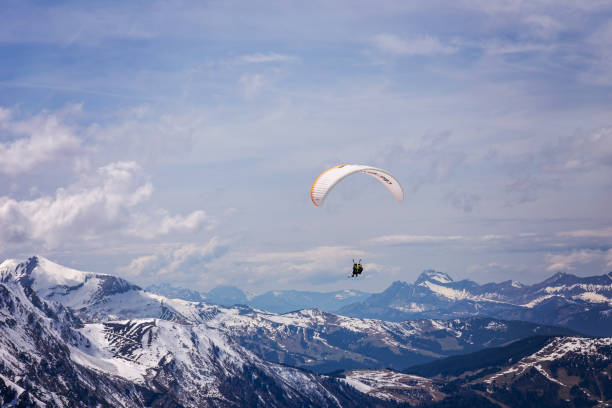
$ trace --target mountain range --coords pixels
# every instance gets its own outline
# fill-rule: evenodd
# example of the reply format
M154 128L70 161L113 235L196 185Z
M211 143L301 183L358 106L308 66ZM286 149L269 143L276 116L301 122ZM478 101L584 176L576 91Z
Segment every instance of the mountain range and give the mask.
M218 286L207 292L201 292L172 285L168 283L148 285L144 290L171 298L177 298L192 301L205 301L206 303L224 306L244 305L274 313L285 313L305 309L315 308L328 312L332 312L350 304L367 299L372 294L356 290L343 290L327 292L288 290L277 290L269 291L259 295L250 295L235 286L229 285Z
M396 321L421 318L450 319L472 316L483 316L532 322L567 327L585 334L600 336L612 336L612 272L600 276L582 277L564 273L558 273L540 283L532 285L524 285L511 280L499 283L490 283L481 285L469 280L454 281L448 274L427 269L413 284L397 281L381 293L372 295L365 300L340 309L336 313L348 316Z
M352 370L334 374L348 384L369 395L426 407L531 407L535 408L556 407L578 407L609 406L612 401L612 338L557 337L533 336L504 346L486 349L474 353L450 357L410 368L402 372L387 370Z
M41 257L33 257L23 262L8 260L0 264L0 406L100 407L221 407L252 406L357 407L363 404L391 406L395 404L363 395L335 380L298 369L265 361L235 342L222 332L203 323L216 313L214 308L197 308L195 303L168 299L145 292L138 287L111 275L79 271L63 267Z
M582 277L564 273L558 273L538 284L526 285L510 280L499 283L479 284L470 280L454 281L447 273L426 269L413 284L396 280L382 293L372 294L351 290L323 293L299 291L270 291L255 297L249 297L235 287L215 288L212 292L214 296L204 296L199 299L183 295L180 288L169 286L153 286L146 289L165 296L225 305L241 304L276 313L285 313L302 309L317 308L324 311L351 317L376 319L396 322L418 319L440 319L444 320L477 316L501 319L526 321L541 324L567 327L585 334L597 336L612 336L612 272L600 276Z
M6 260L0 266L0 404L45 404L49 406L279 406L371 406L390 407L412 402L365 392L344 380L317 373L341 370L371 369L374 377L396 378L395 371L379 370L384 367L403 369L412 365L504 345L534 335L573 337L579 335L574 330L536 323L511 321L481 316L467 316L450 320L425 318L399 322L344 316L310 308L282 315L245 306L223 307L200 301L188 301L154 294L113 275L79 271L56 264L42 257L36 256L25 260ZM424 391L431 382L419 380L412 391L432 403L438 400ZM456 394L442 390L437 384L442 401ZM429 272L417 285L438 279Z

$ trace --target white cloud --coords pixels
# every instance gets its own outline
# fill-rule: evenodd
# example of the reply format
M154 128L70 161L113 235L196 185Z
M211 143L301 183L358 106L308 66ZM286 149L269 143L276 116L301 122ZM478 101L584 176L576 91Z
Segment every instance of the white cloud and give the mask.
M241 288L265 289L293 288L297 285L307 284L311 286L323 285L340 280L345 280L352 267L351 259L364 258L365 252L345 246L322 246L299 251L254 252L250 249L240 249L229 252L229 241L214 237L204 245L191 244L160 247L155 254L144 255L133 260L126 266L118 268L117 272L139 281L148 283L153 282L170 281L176 284L189 285L200 290L208 290L218 285L227 284L235 285ZM364 263L369 277L381 270L381 266L374 263Z
M556 234L561 237L582 238L612 238L612 226L607 228L597 229L585 229L569 231L564 231Z
M24 120L15 120L10 110L0 108L0 131L13 136L10 141L0 143L0 173L4 173L10 176L26 172L44 163L60 163L68 158L74 158L81 149L81 141L75 136L74 131L61 120L61 113L57 114L42 113ZM0 132L0 137L7 138ZM79 110L79 105L73 110Z
M283 63L294 62L298 60L298 58L293 56L280 54L276 53L257 53L253 54L245 55L239 57L238 60L239 62L260 64L261 63Z
M185 281L191 279L193 283L198 282L205 274L207 265L213 260L224 255L227 249L227 242L222 241L217 237L212 237L207 244L201 245L191 244L179 245L167 250L163 250L156 254L141 256L131 261L129 265L118 268L118 272L133 277L137 277L144 280L157 279L165 280L171 275L172 281L181 280Z
M466 239L466 237L458 235L454 236L445 236L423 235L413 235L398 234L394 235L387 235L374 238L369 241L374 244L392 245L413 244L436 243L459 241Z
M486 241L491 241L504 240L509 238L509 236L508 235L494 234L489 234L481 237L481 240Z
M394 55L402 55L409 56L424 55L451 54L457 51L455 47L443 44L437 38L427 35L422 35L407 39L403 39L395 35L386 33L377 35L372 39L377 48L386 53Z
M131 225L125 231L131 235L143 238L151 238L176 232L186 232L195 231L203 225L209 230L213 228L215 224L213 220L202 210L197 210L186 216L178 215L171 216L166 209L157 209L148 213L144 213L134 214Z
M547 257L548 263L550 264L547 268L548 271L566 271L575 269L577 264L581 264L583 265L593 263L599 263L604 264L608 268L612 267L612 248L606 251L583 249L581 250L575 250L568 254L549 254Z
M49 247L56 247L65 242L72 242L83 239L95 239L113 233L149 238L176 232L192 232L211 221L203 211L196 211L186 216L170 215L165 209L151 208L145 205L153 193L153 185L144 179L140 168L135 162L116 162L99 168L95 174L86 176L78 183L65 189L60 187L53 196L45 196L32 200L18 201L8 197L0 197L0 241L17 242L32 240L43 242Z

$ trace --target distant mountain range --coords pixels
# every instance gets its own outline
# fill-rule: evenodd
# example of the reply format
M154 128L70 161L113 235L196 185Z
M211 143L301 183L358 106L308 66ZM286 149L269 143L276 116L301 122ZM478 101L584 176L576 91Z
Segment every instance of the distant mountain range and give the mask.
M210 304L214 304L223 306L246 305L259 309L275 313L285 313L305 309L311 309L315 308L323 311L332 312L350 304L367 299L372 294L356 290L344 290L320 293L312 291L282 290L269 291L259 295L248 295L237 287L229 285L218 286L208 292L204 293L171 285L167 283L148 285L145 290L170 298L175 298L192 301L204 301Z
M499 320L488 318L466 318L449 321L426 319L397 322L388 322L372 319L351 318L311 309L280 315L254 310L246 307L223 310L207 321L207 325L217 328L259 356L267 360L308 369L320 373L352 368L390 368L401 369L414 364L503 344L536 334L551 335L575 335L576 333L568 329L525 322Z
M449 319L477 316L484 316L568 327L584 334L604 336L612 336L612 272L601 276L579 277L570 274L558 273L538 284L526 285L513 281L480 285L470 280L455 281L446 273L429 270L423 272L413 284L397 281L381 293L372 295L363 301L339 309L337 313L348 316L396 321L424 318Z
M282 313L314 308L350 317L369 318L395 322L418 319L452 319L478 316L509 320L520 320L542 324L567 327L584 334L600 336L612 336L612 272L600 276L580 277L570 274L558 273L538 284L526 285L510 280L499 283L489 283L481 285L471 280L454 281L447 273L426 269L413 284L397 281L381 293L373 294L351 290L323 293L299 291L272 291L250 298L236 287L219 287L199 298L189 294L183 295L184 289L168 286L151 286L146 289L165 296L224 305L240 304L276 313Z

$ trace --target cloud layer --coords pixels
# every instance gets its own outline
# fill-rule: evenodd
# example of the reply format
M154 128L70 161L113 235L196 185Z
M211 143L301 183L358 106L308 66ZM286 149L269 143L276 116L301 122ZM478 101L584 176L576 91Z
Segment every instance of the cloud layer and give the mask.
M17 243L31 241L40 241L50 248L66 245L82 239L97 240L108 234L116 233L145 238L152 238L174 232L192 232L212 221L202 210L195 211L186 216L170 215L166 210L146 205L153 193L152 183L143 180L142 169L134 162L115 162L99 168L95 173L84 177L77 183L66 188L59 188L53 196L44 196L31 200L17 200L6 197L0 197L0 241L7 243Z

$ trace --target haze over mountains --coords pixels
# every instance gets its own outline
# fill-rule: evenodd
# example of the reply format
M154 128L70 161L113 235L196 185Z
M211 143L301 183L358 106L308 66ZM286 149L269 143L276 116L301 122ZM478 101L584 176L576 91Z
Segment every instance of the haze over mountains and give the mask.
M397 322L351 317L310 309L284 314L263 311L247 306L221 307L200 301L194 302L154 294L113 275L79 271L56 264L42 257L33 257L26 260L6 260L0 266L0 398L2 404L46 404L50 406L180 406L185 407L274 406L350 407L364 406L391 407L400 404L437 404L454 399L465 403L482 389L465 384L468 399L463 401L462 384L448 388L452 378L443 381L410 374L395 374L382 368L406 369L412 365L500 346L534 336L576 338L581 335L570 328L468 315L450 320L430 318ZM610 346L607 340L584 348L581 363L610 372ZM589 292L574 293L572 288L554 289L566 301L587 302L585 293L606 294L605 275L594 283L577 282L570 285L585 285ZM412 286L431 289L432 285L457 285L446 275L427 271ZM575 400L604 401L608 399L606 376L597 378L597 394L572 396ZM546 366L538 381L556 382L558 366ZM516 362L549 346L547 341L527 353L512 355ZM319 373L354 370L335 379ZM562 387L561 392L551 384L548 396L558 392L570 393L572 385ZM491 373L510 369L504 362L486 370ZM596 389L575 381L579 393ZM559 280L549 281L556 285L541 288L558 288ZM532 377L532 371L525 369L521 373ZM402 392L388 392L389 387Z
M332 312L337 310L344 306L367 299L372 294L356 290L344 290L328 292L301 291L295 290L277 290L269 291L259 295L251 295L247 294L235 286L225 285L216 287L210 291L205 293L179 287L167 283L148 285L145 289L150 292L156 293L167 297L193 301L204 301L208 303L229 306L240 304L276 313L284 313L309 308L316 308L323 311Z

